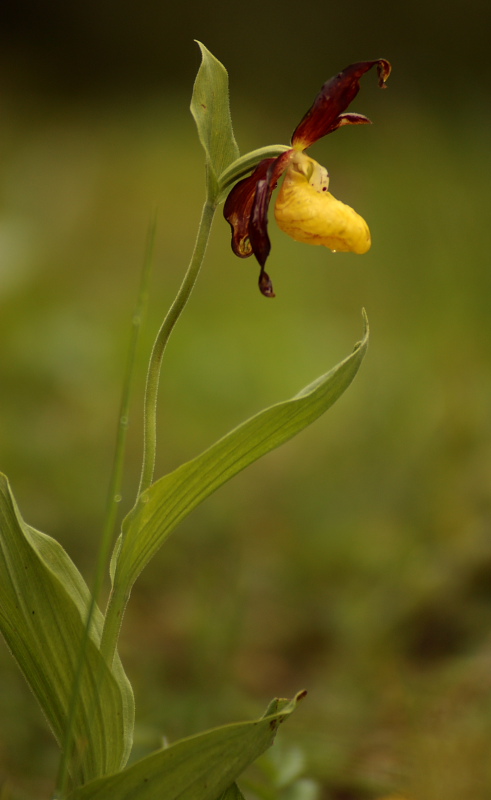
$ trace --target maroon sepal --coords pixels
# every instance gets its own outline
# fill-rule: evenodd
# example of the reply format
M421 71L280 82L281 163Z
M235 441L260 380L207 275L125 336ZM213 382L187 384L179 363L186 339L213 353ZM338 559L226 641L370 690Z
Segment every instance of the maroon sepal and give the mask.
M269 158L261 161L252 174L235 185L225 201L223 213L225 218L229 223L232 229L232 249L235 255L244 258L251 256L254 251L250 240L249 229L251 214L256 193L257 183L265 177L269 166L277 159Z
M259 279L259 287L262 294L268 297L275 297L273 286L268 274L263 270L271 249L271 245L268 232L268 211L272 193L276 187L278 180L285 170L290 160L293 151L289 150L280 155L269 165L265 177L258 181L249 226L249 237L253 252L261 268Z
M256 190L249 223L249 234L252 250L261 267L264 267L271 248L268 232L268 210L272 193L276 187L279 178L284 171L291 156L292 151L287 151L271 161L264 177L257 181Z
M268 210L272 193L276 187L279 178L286 168L293 152L289 150L274 158L264 159L256 168L252 175L239 182L230 192L224 205L224 217L232 227L232 248L234 253L240 257L245 258L254 254L261 268L259 279L259 287L262 294L268 297L275 297L271 280L264 269L271 247L268 231Z
M324 84L311 107L304 116L294 132L292 138L292 144L296 147L306 149L319 139L343 125L350 124L358 124L362 123L361 115L343 114L359 91L359 82L361 77L374 66L377 66L380 88L384 87L391 70L391 64L383 58L371 61L359 62L351 65Z

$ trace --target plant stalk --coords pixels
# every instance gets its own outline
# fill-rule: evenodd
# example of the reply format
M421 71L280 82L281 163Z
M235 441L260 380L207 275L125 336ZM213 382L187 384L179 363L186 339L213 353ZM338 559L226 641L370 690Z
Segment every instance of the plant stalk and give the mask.
M134 510L138 506L142 493L146 491L153 481L156 452L157 404L161 365L164 352L173 329L186 305L197 279L205 254L217 204L207 199L203 207L194 250L186 274L175 298L157 334L151 353L147 375L144 402L144 445L142 471ZM107 606L100 648L103 656L108 664L112 664L115 654L124 611L131 591L131 586L120 585L116 568L112 589ZM122 536L124 541L124 524Z
M161 365L164 352L173 329L181 314L189 298L198 276L205 254L216 206L207 199L203 208L194 250L188 269L176 297L165 318L158 333L151 353L147 375L144 404L144 443L143 464L137 498L150 486L153 480L156 452L156 430L157 402Z

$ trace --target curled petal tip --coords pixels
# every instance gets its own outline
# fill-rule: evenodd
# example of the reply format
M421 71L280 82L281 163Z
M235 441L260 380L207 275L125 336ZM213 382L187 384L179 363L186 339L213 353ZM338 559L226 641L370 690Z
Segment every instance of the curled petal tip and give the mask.
M263 270L262 270L259 277L258 285L261 293L266 297L275 297L275 291L274 293L272 282L268 274Z
M369 118L364 115L358 113L352 112L340 114L337 118L335 126L332 127L332 131L344 125L353 125L368 124L372 124L372 122Z
M391 72L392 67L390 62L384 59L379 59L377 62L377 68L379 83L379 87L385 89L386 87L387 80Z

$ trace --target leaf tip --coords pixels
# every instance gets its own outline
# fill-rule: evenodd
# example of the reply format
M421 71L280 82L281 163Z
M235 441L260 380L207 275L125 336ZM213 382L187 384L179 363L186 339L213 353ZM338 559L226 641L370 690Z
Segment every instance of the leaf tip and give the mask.
M367 314L365 308L362 308L362 316L364 324L364 330L362 340L356 343L354 348L354 352L361 348L365 349L368 345L369 337L369 323Z
M202 55L204 55L204 53L207 49L204 44L197 39L194 39L194 41L198 46L200 49Z

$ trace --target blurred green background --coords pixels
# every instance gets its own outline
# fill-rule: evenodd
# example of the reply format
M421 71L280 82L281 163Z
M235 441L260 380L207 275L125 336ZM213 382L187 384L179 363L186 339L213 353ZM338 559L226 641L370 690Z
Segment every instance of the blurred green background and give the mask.
M347 355L362 333L361 306L367 307L372 345L354 385L330 412L306 432L241 475L192 514L142 576L133 593L120 649L136 694L138 752L198 730L261 713L271 696L309 689L309 697L281 733L284 746L303 747L307 774L319 779L321 800L367 800L396 789L418 800L490 798L491 584L491 504L489 184L489 6L481 0L403 4L250 2L242 5L89 0L70 3L5 0L0 29L3 93L0 135L0 413L0 462L27 522L59 539L90 581L102 524L128 336L149 219L158 212L156 256L131 425L124 505L131 504L141 459L141 390L149 347L190 257L204 192L203 160L188 107L200 53L192 39L199 38L229 68L234 126L241 151L287 140L323 82L352 61L386 57L394 67L387 92L380 92L370 72L351 108L372 118L373 127L345 129L318 143L310 153L329 169L333 194L354 206L370 223L374 247L364 258L295 244L271 225L273 247L269 268L278 297L269 302L257 292L257 264L231 255L228 226L218 213L203 274L167 353L161 393L158 475L198 453L243 418L292 394ZM0 708L0 781L6 798L48 798L58 755L40 714L2 645Z

